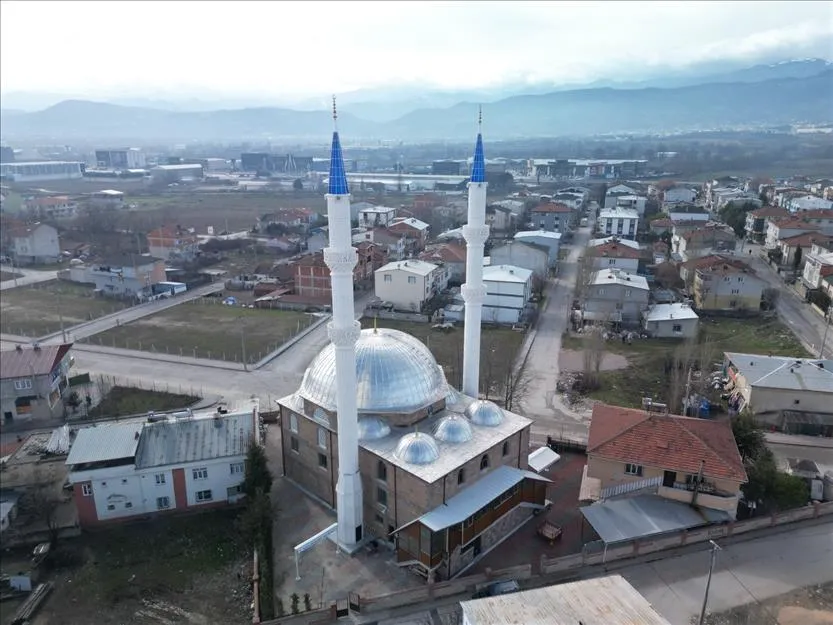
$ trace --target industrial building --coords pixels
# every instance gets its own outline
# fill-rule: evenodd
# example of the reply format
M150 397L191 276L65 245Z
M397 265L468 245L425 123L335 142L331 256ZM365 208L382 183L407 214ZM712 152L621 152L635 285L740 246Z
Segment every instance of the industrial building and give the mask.
M110 170L144 169L146 166L146 159L145 155L140 148L124 148L122 149L105 149L95 150L95 158L97 168Z
M84 166L82 162L58 161L45 161L41 162L6 162L0 163L0 180L22 183L78 179L83 177Z

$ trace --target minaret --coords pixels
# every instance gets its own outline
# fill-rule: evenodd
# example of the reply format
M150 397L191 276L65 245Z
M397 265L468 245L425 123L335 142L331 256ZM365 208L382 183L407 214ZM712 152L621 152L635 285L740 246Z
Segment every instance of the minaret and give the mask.
M460 288L465 304L464 349L462 391L466 395L477 398L479 390L480 351L481 335L482 307L486 294L483 278L484 245L489 235L489 228L485 223L487 188L485 176L485 162L482 139L482 109L478 117L478 130L470 181L468 185L468 210L467 223L461 230L467 244L466 267L466 283Z
M357 253L352 245L350 198L337 126L337 110L334 96L333 101L334 128L331 151L328 193L326 194L329 232L329 247L324 250L324 261L330 270L332 294L332 320L328 325L329 337L335 348L337 393L338 477L336 490L337 526L337 543L340 548L352 554L362 542L363 526L363 508L362 487L359 469L356 360L355 345L360 335L360 324L354 317L353 271L357 261Z

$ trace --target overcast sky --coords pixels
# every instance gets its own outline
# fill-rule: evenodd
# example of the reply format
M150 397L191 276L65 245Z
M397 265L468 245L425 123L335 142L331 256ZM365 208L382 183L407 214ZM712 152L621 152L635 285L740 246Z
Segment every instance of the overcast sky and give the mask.
M0 4L0 87L5 92L24 90L95 95L215 92L227 95L314 95L372 87L414 84L443 88L471 88L524 81L587 82L598 79L639 77L652 69L720 59L767 60L814 56L833 57L833 2L399 2L187 2L163 1L57 2L5 0Z

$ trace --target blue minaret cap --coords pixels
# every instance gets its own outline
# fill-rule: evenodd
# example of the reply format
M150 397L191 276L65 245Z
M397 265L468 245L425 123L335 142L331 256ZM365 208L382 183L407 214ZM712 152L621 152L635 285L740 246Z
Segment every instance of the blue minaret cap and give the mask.
M335 195L347 195L349 192L339 136L336 124L337 120L337 114L335 96L333 98L333 112L334 128L331 151L330 162L329 177L328 194Z
M482 135L480 129L482 125L482 108L479 112L478 125L478 132L475 149L470 181L473 183L485 183L486 181L485 160L483 148Z

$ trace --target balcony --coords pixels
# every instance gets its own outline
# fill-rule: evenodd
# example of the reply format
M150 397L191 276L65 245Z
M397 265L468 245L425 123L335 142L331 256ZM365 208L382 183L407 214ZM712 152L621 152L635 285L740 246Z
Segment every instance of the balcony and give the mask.
M697 496L697 505L706 508L725 511L734 514L738 503L738 495L721 490L707 482L700 485ZM675 482L673 486L659 486L658 495L668 499L685 503L691 503L694 492L694 484Z

